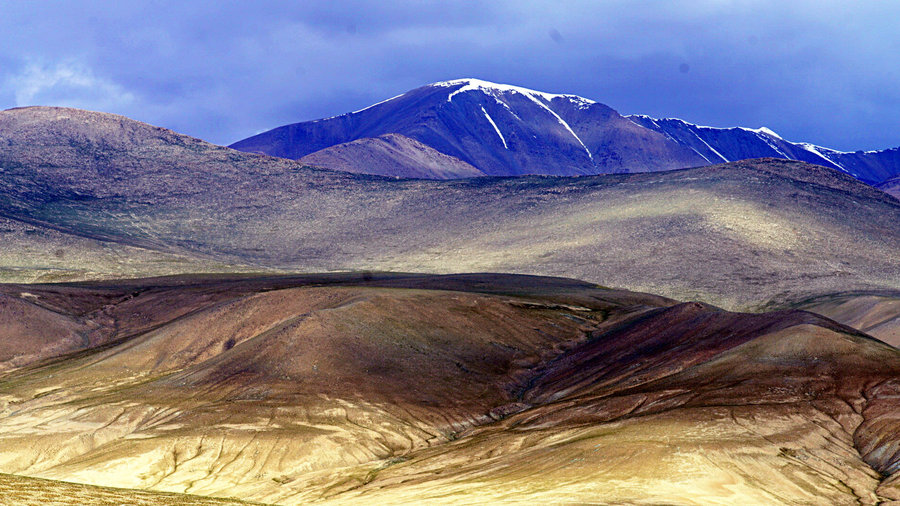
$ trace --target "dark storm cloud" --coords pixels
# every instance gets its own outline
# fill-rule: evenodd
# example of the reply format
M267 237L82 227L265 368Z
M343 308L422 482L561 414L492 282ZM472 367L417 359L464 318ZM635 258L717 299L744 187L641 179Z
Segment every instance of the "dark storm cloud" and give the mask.
M555 92L576 93L605 103L622 112L676 117L712 126L768 126L789 140L804 140L839 149L870 149L900 145L896 118L900 117L898 38L893 27L900 8L891 2L768 2L752 1L640 2L312 2L219 2L213 7L201 2L5 2L0 8L0 107L31 104L66 105L114 112L225 144L277 125L349 112L429 82L470 76Z

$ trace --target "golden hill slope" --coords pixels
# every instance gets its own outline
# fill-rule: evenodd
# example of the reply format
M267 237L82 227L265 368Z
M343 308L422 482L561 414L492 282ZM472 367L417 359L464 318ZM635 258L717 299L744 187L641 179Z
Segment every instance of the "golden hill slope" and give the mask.
M849 328L810 313L791 311L749 315L566 280L495 275L436 277L401 275L389 277L179 278L87 285L33 285L32 303L71 317L104 307L111 331L99 346L6 372L0 379L0 471L101 485L249 499L282 504L359 501L398 503L546 502L677 503L790 503L871 504L900 496L897 482L899 419L895 408L900 386L900 351Z

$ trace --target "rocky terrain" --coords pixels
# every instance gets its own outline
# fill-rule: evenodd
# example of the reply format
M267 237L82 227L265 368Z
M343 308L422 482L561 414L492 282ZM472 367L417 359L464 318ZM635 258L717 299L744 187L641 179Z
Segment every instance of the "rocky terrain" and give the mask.
M437 179L472 176L466 171L427 171L427 163L415 161L422 169L410 171L410 160L402 153L384 152L380 135L402 135L457 160L451 165L467 164L486 174L506 176L527 174L568 175L655 171L693 167L765 157L799 160L840 170L872 185L900 175L900 148L872 151L842 152L802 142L788 142L767 128L716 128L695 125L679 119L657 119L642 115L623 116L606 105L576 95L554 94L474 79L460 79L429 84L358 111L330 118L286 125L231 144L234 149L302 160L325 168L383 175L426 177ZM379 155L335 156L333 151L355 153L362 149L379 151Z
M22 359L20 367L0 375L0 472L108 486L237 498L281 504L375 501L379 503L566 502L655 503L798 503L871 504L900 498L897 482L899 418L895 409L900 383L900 351L842 324L802 311L743 314L565 279L512 276L323 275L303 276L172 278L82 284L1 286L4 295L86 329L86 344L76 353Z
M294 161L235 151L118 116L67 109L29 108L0 112L0 215L17 224L1 233L23 247L2 251L6 258L0 268L5 280L76 279L219 271L318 272L336 270L421 272L513 272L565 276L687 300L702 300L729 309L759 309L838 291L900 288L900 202L834 169L776 159L760 159L680 171L570 178L524 177L436 181L399 179L312 169Z

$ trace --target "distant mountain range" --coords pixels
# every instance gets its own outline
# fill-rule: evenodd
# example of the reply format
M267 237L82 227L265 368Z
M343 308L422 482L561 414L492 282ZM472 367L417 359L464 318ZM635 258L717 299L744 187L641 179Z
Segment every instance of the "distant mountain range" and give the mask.
M427 85L360 110L330 118L286 125L234 143L230 147L240 150L299 160L326 168L362 173L442 179L473 176L478 173L499 176L531 174L566 175L643 172L702 166L753 158L770 157L797 160L835 168L873 185L900 175L900 148L872 151L841 152L807 143L788 142L767 128L719 128L700 126L678 119L656 119L642 115L623 116L606 105L574 95L548 93L475 79L460 79ZM442 170L422 160L442 159L442 166L453 166L453 170ZM394 145L386 149L384 135L390 135ZM457 159L447 165L447 156Z

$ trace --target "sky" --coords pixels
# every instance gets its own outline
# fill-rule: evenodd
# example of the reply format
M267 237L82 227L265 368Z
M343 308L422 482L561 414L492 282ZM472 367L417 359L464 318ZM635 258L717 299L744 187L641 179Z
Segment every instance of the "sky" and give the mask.
M669 1L440 1L390 2L385 0L273 2L118 1L0 1L0 109L30 105L60 105L116 113L224 145L280 125L343 114L435 81L472 77L550 92L577 94L608 105L621 113L681 118L701 125L767 127L791 141L804 141L846 151L900 147L900 2L886 1L723 0Z

